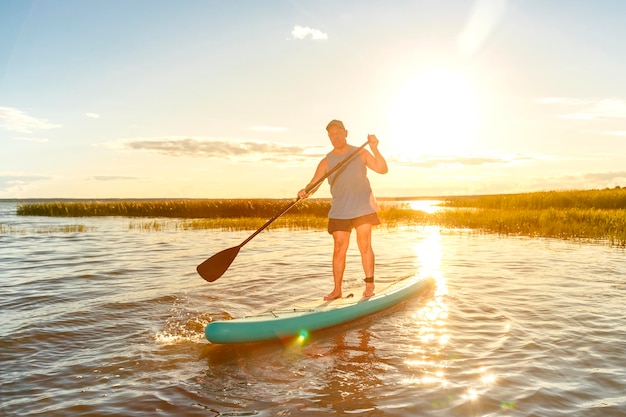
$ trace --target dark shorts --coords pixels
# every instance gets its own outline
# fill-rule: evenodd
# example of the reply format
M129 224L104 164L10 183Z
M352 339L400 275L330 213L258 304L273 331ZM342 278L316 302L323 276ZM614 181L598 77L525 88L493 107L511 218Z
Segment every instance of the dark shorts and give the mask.
M382 223L376 213L372 213L365 215L352 219L339 219L329 218L328 227L328 233L331 234L336 231L343 231L350 232L352 229L364 224L378 225Z

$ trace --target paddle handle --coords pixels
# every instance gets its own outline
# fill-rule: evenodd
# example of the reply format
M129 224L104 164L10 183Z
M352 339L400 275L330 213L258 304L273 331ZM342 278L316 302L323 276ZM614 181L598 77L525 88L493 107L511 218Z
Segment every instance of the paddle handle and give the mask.
M368 143L367 141L355 150L319 179L305 188L305 192L309 193L316 188L331 175L338 171L353 159ZM270 219L262 226L239 245L239 249L246 244L264 230L276 220L297 204L302 199L298 197L287 206L279 213Z

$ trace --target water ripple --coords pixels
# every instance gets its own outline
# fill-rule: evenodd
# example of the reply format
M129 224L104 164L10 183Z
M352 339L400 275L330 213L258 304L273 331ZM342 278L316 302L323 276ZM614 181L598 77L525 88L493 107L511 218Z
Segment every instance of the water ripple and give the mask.
M84 233L36 233L36 228L74 223L67 219L15 217L14 204L1 203L2 222L25 231L0 236L0 311L1 415L171 415L202 416L363 414L370 416L626 416L626 372L625 368L626 312L622 306L626 293L624 250L552 240L468 235L426 227L375 230L374 243L377 259L377 280L388 280L414 273L435 278L434 289L392 310L313 334L303 343L274 342L228 346L212 345L203 338L204 326L211 321L253 314L321 298L332 285L330 262L331 238L324 232L268 230L246 246L224 276L210 285L195 274L195 265L220 250L239 244L249 232L187 231L145 232L128 228L128 218L79 219L89 227ZM353 242L349 252L345 284L359 290L363 279L358 252Z

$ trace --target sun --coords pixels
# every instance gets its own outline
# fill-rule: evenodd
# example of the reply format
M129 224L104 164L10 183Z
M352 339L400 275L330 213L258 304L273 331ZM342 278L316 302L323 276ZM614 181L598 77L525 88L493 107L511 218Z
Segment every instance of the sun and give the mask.
M471 148L479 127L479 107L478 98L470 82L461 74L445 70L433 70L428 72L421 73L406 81L401 87L390 108L389 115L392 139L396 152L406 157L416 157L420 155L457 155Z

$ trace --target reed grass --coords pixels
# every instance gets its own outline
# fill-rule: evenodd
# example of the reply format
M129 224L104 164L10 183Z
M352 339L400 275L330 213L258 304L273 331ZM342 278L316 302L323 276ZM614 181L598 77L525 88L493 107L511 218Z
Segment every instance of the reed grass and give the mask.
M197 219L155 219L148 221L131 221L128 228L137 230L150 231L177 230L194 230L217 229L225 231L255 230L262 226L269 219L257 217L250 217L246 218L219 218ZM269 226L269 229L277 229L282 228L292 230L324 229L327 224L327 218L308 216L289 216L287 217L280 217Z
M518 235L542 237L552 237L584 241L606 242L613 246L626 247L626 189L616 187L615 189L591 190L552 191L504 195L489 195L466 197L451 197L443 205L455 210L443 210L434 214L435 223L445 227L458 228L468 228L481 231L509 235Z
M272 217L279 211L287 207L294 200L278 199L227 199L221 200L214 199L210 200L173 200L127 201L84 201L23 203L18 205L16 214L27 216L78 217L111 216L134 217L196 218L225 218ZM285 215L297 215L326 216L330 206L330 201L322 199L307 199L300 202L288 211Z
M95 229L81 224L67 225L55 225L32 228L18 227L0 224L0 234L21 234L23 235L28 233L43 234L66 233L82 233L94 230Z
M133 221L129 222L129 228L147 231L178 230L190 230L219 229L224 231L243 230L255 230L262 226L269 219L265 217L256 217L238 218L227 217L221 218L186 219L154 219L147 221ZM407 205L387 205L383 204L379 213L382 222L386 227L391 228L401 225L409 225L424 224L426 214L409 209ZM285 228L291 230L325 230L328 224L327 211L322 215L285 215L277 219L270 225L269 229ZM275 211L271 217L277 213Z
M12 234L14 229L12 226L8 226L3 224L0 224L0 234Z
M465 207L508 210L519 209L547 209L551 208L574 209L605 209L609 210L626 209L626 188L617 187L612 189L591 190L548 191L514 194L486 195L463 197L447 197L444 206L449 207L461 208Z
M434 214L436 224L451 228L466 228L506 235L519 235L535 237L552 237L585 241L606 241L614 246L626 247L626 210L563 209L550 208L543 210L530 209L526 210L508 210L490 209L442 211Z
M391 228L409 225L438 225L452 229L472 229L478 232L569 239L604 242L616 246L626 247L626 189L616 188L603 190L561 191L551 191L530 193L463 197L446 197L443 210L431 214L411 209L409 205L397 202L382 203L379 215L385 227ZM131 221L128 228L148 231L213 229L228 230L255 230L290 204L294 200L268 199L233 199L217 200L106 201L52 202L19 204L17 215L80 217L87 216L120 216L152 219ZM300 202L273 223L269 228L306 229L326 229L330 201L326 199L308 199Z

